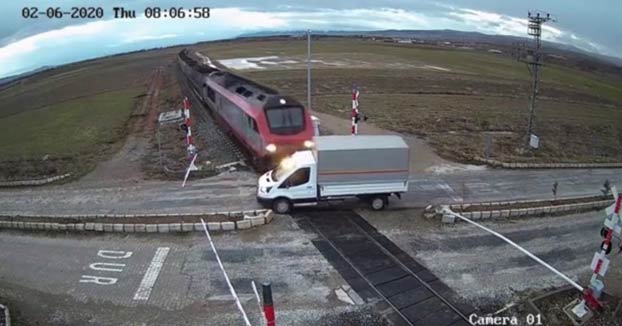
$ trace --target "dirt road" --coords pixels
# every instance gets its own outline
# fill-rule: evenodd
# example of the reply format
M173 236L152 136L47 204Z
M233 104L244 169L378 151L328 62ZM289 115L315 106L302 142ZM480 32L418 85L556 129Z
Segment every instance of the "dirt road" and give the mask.
M144 157L150 146L150 142L159 112L158 101L159 92L162 82L164 67L159 67L154 71L150 77L150 85L147 93L141 104L137 107L130 118L128 134L121 149L111 159L99 163L94 170L79 180L78 184L88 185L88 184L105 186L106 185L134 183L142 181L144 177L142 166Z

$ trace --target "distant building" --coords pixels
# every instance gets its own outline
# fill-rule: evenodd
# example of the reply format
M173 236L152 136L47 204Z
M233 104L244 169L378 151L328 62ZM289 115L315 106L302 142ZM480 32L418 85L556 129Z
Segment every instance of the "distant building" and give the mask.
M503 51L496 49L490 49L487 51L491 53L502 54L503 52Z

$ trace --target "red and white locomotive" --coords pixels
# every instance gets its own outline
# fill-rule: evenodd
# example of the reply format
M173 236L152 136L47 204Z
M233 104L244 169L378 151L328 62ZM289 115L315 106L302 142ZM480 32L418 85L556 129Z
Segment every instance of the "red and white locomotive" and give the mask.
M265 167L270 167L280 158L290 154L297 150L311 148L313 144L312 139L314 131L310 114L301 103L290 97L279 94L277 91L227 71L219 70L216 66L200 64L185 49L179 53L178 61L183 72L189 79L195 91L201 99L205 103L213 110L214 115L246 149L253 157L256 164Z

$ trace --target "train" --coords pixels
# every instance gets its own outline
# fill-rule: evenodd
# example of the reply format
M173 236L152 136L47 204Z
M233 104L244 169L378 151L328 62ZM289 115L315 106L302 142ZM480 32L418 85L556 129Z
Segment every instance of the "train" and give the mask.
M195 93L199 98L212 112L218 123L241 144L251 157L253 164L261 170L267 170L277 165L280 159L298 150L313 148L314 125L308 109L303 106L300 102L271 88L260 84L226 70L221 69L210 63L199 62L197 58L192 56L186 48L178 53L178 62L181 70L188 80Z

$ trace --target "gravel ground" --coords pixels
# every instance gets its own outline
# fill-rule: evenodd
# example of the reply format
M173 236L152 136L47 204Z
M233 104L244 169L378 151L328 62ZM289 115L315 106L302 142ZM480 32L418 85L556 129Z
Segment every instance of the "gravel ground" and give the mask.
M541 310L543 317L543 322L552 325L569 326L573 325L571 321L563 311L563 308L575 299L583 297L576 291L569 292L559 293L535 302L536 307ZM622 315L618 311L618 316L614 316L613 313L617 307L618 299L613 298L609 298L609 300L605 300L606 303L603 311L594 315L584 326L622 326Z
M358 310L345 312L334 314L327 314L314 324L318 326L382 326L389 325L385 319L378 315L379 314L369 307Z
M175 73L184 95L188 96L191 102L191 116L196 124L192 126L196 129L196 144L199 150L202 160L210 160L217 165L237 161L244 158L238 146L229 136L224 133L222 128L218 126L211 114L208 107L201 103L195 93L191 89L188 82L179 69L175 67Z
M519 302L524 299L526 291L556 288L567 284L562 279L505 242L479 229L465 223L460 223L450 226L441 225L439 221L422 218L420 211L412 210L376 213L367 211L359 212L376 228L413 257L423 262L425 266L467 301L487 312L511 302ZM590 262L602 239L599 234L603 219L602 211L555 217L520 219L483 223L487 226L511 239L579 283L585 284L584 278L590 274ZM621 268L618 257L613 257L609 273L613 275ZM607 289L614 290L613 283L607 283Z
M529 315L540 319L542 325L569 326L573 326L572 322L562 309L575 299L580 298L581 294L576 291L562 291L562 292L554 294L534 302L535 306L542 312L539 318L532 308L528 308L526 301L494 315L500 317L516 317L518 322L517 325L523 326L534 325L528 323L527 319ZM610 297L604 311L595 314L584 326L622 326L622 312L620 311L614 316L617 299ZM544 293L540 292L530 295L532 299Z
M181 109L183 98L187 96L191 103L191 116L193 141L198 150L198 156L195 164L203 171L194 173L190 176L199 177L210 176L218 172L216 166L241 160L244 158L238 147L229 136L222 132L222 128L217 125L209 110L199 99L190 87L185 77L179 69L175 61L168 68L166 76L168 83L161 95L159 111L166 111L174 109ZM158 126L152 141L150 151L145 156L143 168L147 170L149 175L158 178L177 178L177 172L184 173L189 163L186 148L185 132L180 127L181 122Z

